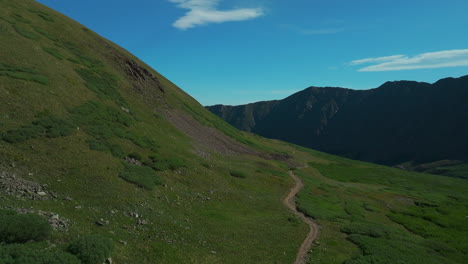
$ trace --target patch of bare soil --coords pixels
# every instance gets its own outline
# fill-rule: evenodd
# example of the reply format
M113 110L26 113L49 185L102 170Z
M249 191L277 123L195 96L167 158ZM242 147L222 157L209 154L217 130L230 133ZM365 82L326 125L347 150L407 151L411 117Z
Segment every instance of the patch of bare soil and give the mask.
M236 141L214 128L203 125L189 115L177 110L172 110L170 111L166 111L165 115L171 123L190 137L195 140L196 143L202 147L196 147L196 153L203 153L203 148L223 154L247 154L260 156L260 153Z

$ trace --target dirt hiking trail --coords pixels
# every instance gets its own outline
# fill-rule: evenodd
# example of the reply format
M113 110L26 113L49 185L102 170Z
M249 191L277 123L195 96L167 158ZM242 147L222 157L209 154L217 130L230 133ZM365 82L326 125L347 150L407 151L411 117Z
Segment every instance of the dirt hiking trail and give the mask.
M300 178L295 175L293 171L289 171L289 175L293 178L295 182L295 186L293 186L288 194L283 201L283 204L291 210L297 216L304 222L310 226L310 230L298 251L296 259L294 264L306 264L307 257L315 239L318 237L319 232L319 228L317 224L309 217L305 216L302 212L298 211L295 201L295 197L297 194L304 186L303 182Z

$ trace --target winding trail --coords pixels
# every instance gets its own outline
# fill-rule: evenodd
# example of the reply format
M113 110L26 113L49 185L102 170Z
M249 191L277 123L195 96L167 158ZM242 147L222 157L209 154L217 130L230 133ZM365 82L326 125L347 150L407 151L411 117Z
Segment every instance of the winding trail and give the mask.
M295 182L295 186L293 186L288 194L283 201L283 204L291 210L296 215L301 218L302 221L309 225L310 230L307 236L298 251L296 259L294 264L306 264L307 257L308 253L312 247L314 241L318 236L319 232L319 228L317 224L309 217L308 217L298 210L295 201L295 197L299 191L303 188L304 185L302 180L294 174L293 170L289 171L289 175L293 178Z

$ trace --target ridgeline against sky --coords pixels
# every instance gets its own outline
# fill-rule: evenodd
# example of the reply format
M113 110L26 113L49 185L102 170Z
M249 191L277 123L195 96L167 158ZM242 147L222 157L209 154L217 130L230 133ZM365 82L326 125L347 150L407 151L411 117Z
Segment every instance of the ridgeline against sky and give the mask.
M436 0L395 1L301 0L288 1L278 0L139 0L130 2L122 0L77 1L38 0L38 1L65 13L132 52L152 66L157 68L203 104L239 104L262 100L278 99L310 86L333 86L361 89L376 87L385 81L400 80L410 80L432 82L448 76L459 77L468 73L468 35L463 33L468 25L468 2L464 0L452 0L448 3Z

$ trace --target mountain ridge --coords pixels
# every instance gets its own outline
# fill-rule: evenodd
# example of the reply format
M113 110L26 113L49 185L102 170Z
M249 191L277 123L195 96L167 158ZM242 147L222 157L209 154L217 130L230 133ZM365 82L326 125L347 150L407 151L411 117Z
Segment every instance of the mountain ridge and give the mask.
M351 158L389 165L395 165L407 162L426 163L444 159L461 160L468 160L467 150L468 142L462 135L468 134L468 129L462 120L468 120L467 108L463 102L468 101L468 75L457 78L445 78L431 84L423 82L407 81L386 82L377 88L366 90L357 90L335 87L311 87L280 100L261 102L238 106L213 105L205 107L236 127L243 130L271 138L283 140L304 146ZM429 151L423 144L437 145L436 149ZM294 127L296 132L290 133L281 127ZM386 146L378 149L378 145ZM432 156L426 152L433 152ZM400 152L395 145L401 148ZM388 156L385 152L391 152Z

